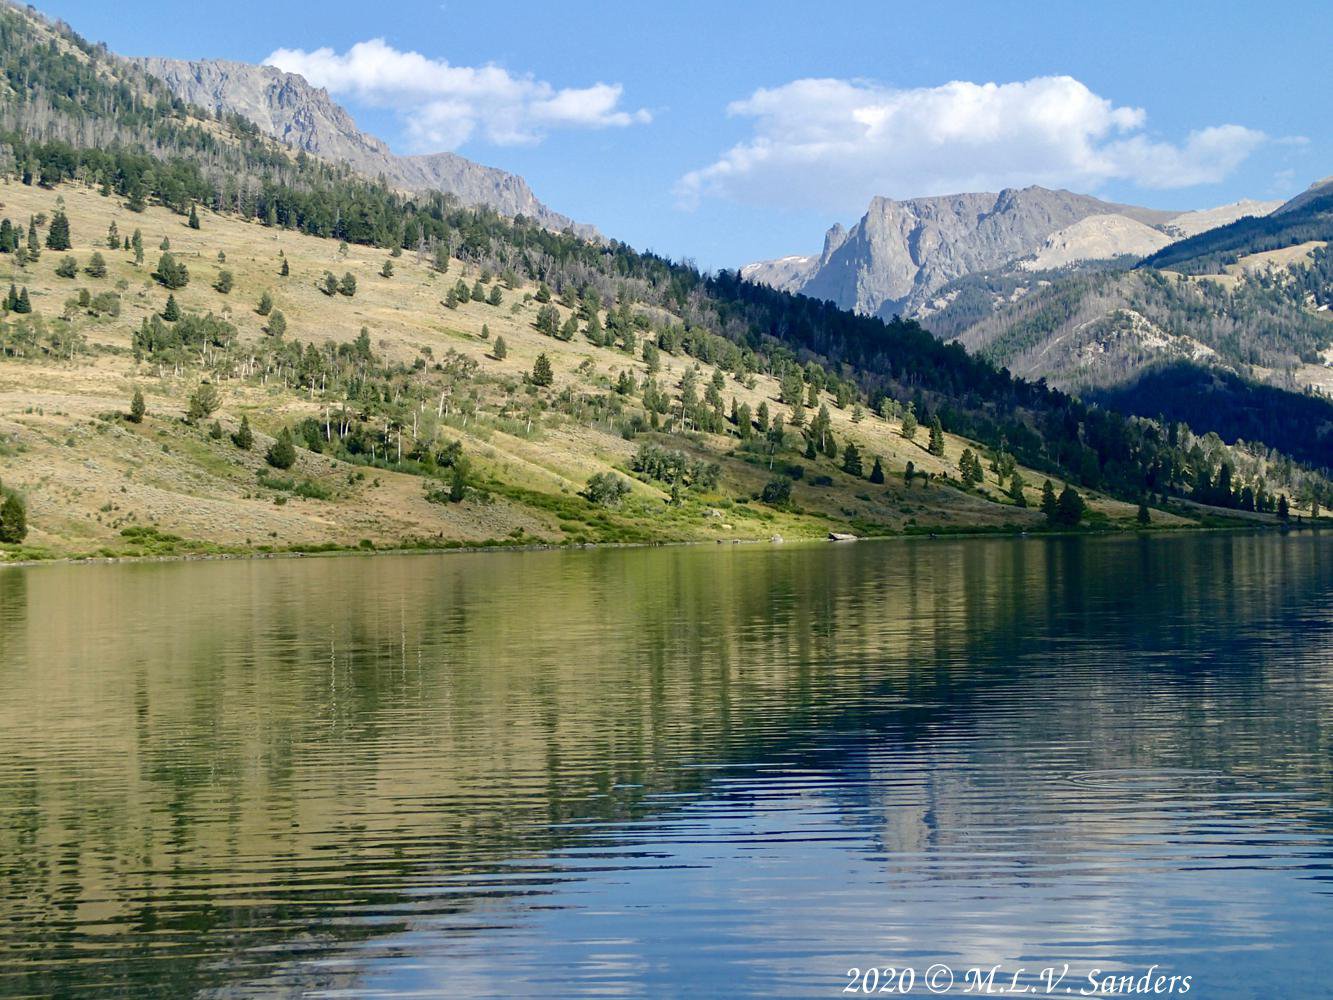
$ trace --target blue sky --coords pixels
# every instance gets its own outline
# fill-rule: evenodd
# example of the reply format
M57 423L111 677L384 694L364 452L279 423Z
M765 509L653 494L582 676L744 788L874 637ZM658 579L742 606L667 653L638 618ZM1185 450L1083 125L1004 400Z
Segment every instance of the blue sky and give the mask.
M899 197L1031 183L1088 191L1115 201L1188 209L1253 198L1286 197L1333 171L1333 107L1325 93L1333 4L1266 6L1244 3L841 3L826 10L808 2L627 4L405 2L292 4L238 0L224 5L140 0L124 6L81 0L40 0L39 8L118 52L259 62L284 49L280 63L320 77L363 126L403 153L446 149L523 175L546 204L627 242L714 268L818 249L830 223L856 221L872 193Z

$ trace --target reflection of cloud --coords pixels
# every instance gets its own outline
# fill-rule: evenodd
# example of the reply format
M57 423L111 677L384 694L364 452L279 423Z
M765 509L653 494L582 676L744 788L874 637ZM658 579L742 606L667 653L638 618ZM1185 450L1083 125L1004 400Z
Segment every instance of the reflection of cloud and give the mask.
M1059 76L1003 84L957 81L930 88L895 89L858 80L802 79L771 89L762 89L728 107L730 115L752 119L753 134L707 166L684 175L676 193L687 206L708 195L767 203L845 210L862 206L874 195L905 197L1026 185L1092 187L1110 180L1127 180L1152 188L1182 187L1222 180L1266 138L1261 132L1233 124L1201 128L1177 144L1152 138L1145 133L1145 110L1115 105L1070 76Z
M404 117L413 143L420 147L453 149L477 135L498 145L538 143L550 130L623 127L652 120L648 110L627 111L621 107L622 85L599 83L580 88L559 88L528 75L517 76L498 66L467 67L393 48L383 38L359 42L340 54L327 47L314 50L278 49L264 61L287 72L298 73L311 83L337 94L349 94L372 104L396 107Z

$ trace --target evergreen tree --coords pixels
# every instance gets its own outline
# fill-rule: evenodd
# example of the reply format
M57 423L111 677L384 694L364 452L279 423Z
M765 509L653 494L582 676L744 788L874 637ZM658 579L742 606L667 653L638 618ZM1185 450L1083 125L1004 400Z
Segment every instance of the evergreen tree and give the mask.
M284 427L279 434L274 443L267 451L266 460L272 467L282 470L290 469L296 462L296 452L292 434L290 428Z
M57 265L55 269L55 274L60 277L70 279L77 277L78 268L77 261L73 256L65 256Z
M106 241L107 247L113 250L117 250L121 249L121 240L116 222L113 220L109 225Z
M58 251L66 251L71 249L70 228L68 219L64 211L58 210L53 213L45 243L47 248Z
M20 291L12 311L18 314L31 314L32 308L28 289L25 285Z
M331 271L325 271L322 279L318 287L327 296L332 297L336 295L338 291L338 280Z
M355 296L357 289L357 282L355 276L349 272L345 272L338 286L338 291L343 295L349 297Z
M392 278L394 274L394 266L392 260L386 259L380 271L381 276L385 278Z
M859 451L854 443L849 441L844 449L843 458L843 471L852 477L860 478L863 474L863 467Z
M168 251L161 255L157 269L154 273L154 277L165 287L172 290L177 290L183 288L188 284L189 278L188 270L185 264L179 261Z
M141 424L146 414L146 404L145 399L140 389L136 387L130 405L128 417L129 421L136 424Z
M497 284L492 286L489 294L486 299L489 305L497 307L501 305L503 301L503 295L500 286Z
M107 274L107 267L105 259L101 253L95 251L92 255L86 269L86 273L91 277L97 279L105 278Z
M41 253L41 249L38 237L35 219L31 218L27 232L27 259L33 261L39 259Z
M218 275L214 285L215 290L221 294L229 294L234 286L234 278L232 274L229 270L221 270Z
M1149 526L1151 522L1151 516L1146 499L1142 499L1139 504L1137 514L1137 521L1140 526Z
M442 274L447 273L449 266L449 254L447 246L440 244L435 247L433 264L434 268L437 272Z
M485 302L487 295L486 290L479 277L474 283L470 291L470 297L472 301L481 302Z
M1017 507L1023 508L1027 507L1027 502L1024 490L1025 483L1020 474L1016 470L1012 475L1008 491L1008 495Z
M275 338L281 338L284 334L287 326L284 314L279 310L273 310L269 318L267 326L267 331L269 335Z
M576 313L571 313L562 325L557 335L558 339L568 342L572 340L578 330L578 322Z
M265 316L269 315L273 307L273 301L269 292L265 291L261 296L256 309L256 313L261 316Z
M1082 498L1071 485L1067 485L1058 498L1055 522L1059 525L1069 527L1077 526L1082 520L1085 510L1085 504Z
M1278 498L1276 509L1276 513L1279 520L1285 522L1289 520L1290 513L1289 502L1285 494L1281 494Z
M877 454L874 458L872 469L869 477L869 481L874 484L885 484L885 475L880 458Z
M170 322L174 322L180 319L181 313L173 294L169 294L165 306L161 314L163 320Z
M188 225L190 229L199 230L201 227L195 204L191 204L188 220Z
M289 276L290 272L290 268L288 260L284 257L280 269L280 276L285 277Z
M239 428L232 438L233 442L237 448L244 451L248 451L252 449L254 442L254 437L248 420L248 416L243 415Z
M535 325L538 331L548 336L556 337L559 326L559 313L554 305L544 305L538 310L535 321Z
M444 303L447 309L455 310L458 308L459 300L456 289L452 287L447 291Z
M914 410L913 404L909 403L905 411L902 419L900 432L902 437L909 441L914 441L917 433L918 423Z
M1055 520L1057 509L1057 499L1051 479L1046 479L1042 487L1042 497L1040 505L1040 510L1050 524Z
M539 304L546 304L550 302L552 297L550 289L545 282L541 282L534 297Z
M0 497L0 543L11 544L20 544L28 533L26 505L18 494L10 490L2 490Z
M551 364L546 354L541 352L536 359L530 378L531 382L535 385L544 387L552 385L554 376Z
M942 429L938 416L933 416L931 421L929 437L929 443L928 450L930 454L937 456L943 456L945 449L944 435Z
M215 421L210 425L208 434L211 440L221 440L224 434L223 429L219 421Z
M497 336L492 347L492 356L497 360L504 360L507 355L507 344L502 336Z
M906 464L904 471L904 482L909 487L911 486L916 472L914 462L910 460Z
M489 340L491 335L489 325L484 322L480 334L481 340Z
M170 240L165 235L159 245L159 250L163 252L169 252L170 248Z
M187 406L186 419L188 423L195 424L211 416L221 406L221 400L216 387L209 382L204 381L191 396Z

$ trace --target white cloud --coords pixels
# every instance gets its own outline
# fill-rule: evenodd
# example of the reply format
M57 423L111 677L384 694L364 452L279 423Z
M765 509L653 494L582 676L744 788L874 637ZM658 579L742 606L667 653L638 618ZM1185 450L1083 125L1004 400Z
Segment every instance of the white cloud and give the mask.
M1222 125L1191 132L1180 145L1152 138L1144 132L1147 115L1143 109L1117 106L1069 76L1059 76L1002 84L955 81L934 88L896 89L860 80L805 79L757 92L728 106L728 114L753 121L753 134L706 167L688 173L677 183L677 195L687 207L710 195L757 203L840 211L860 210L873 195L905 197L1038 184L1088 190L1115 179L1158 189L1221 181L1267 137L1240 125Z
M306 78L311 84L376 105L392 107L404 118L413 147L424 149L453 149L475 137L501 146L537 143L551 130L623 127L652 120L648 110L627 111L621 107L622 87L618 84L597 83L589 87L559 89L530 75L515 75L495 64L478 67L457 66L413 52L397 50L381 38L357 43L341 54L327 47L315 50L277 49L264 62Z

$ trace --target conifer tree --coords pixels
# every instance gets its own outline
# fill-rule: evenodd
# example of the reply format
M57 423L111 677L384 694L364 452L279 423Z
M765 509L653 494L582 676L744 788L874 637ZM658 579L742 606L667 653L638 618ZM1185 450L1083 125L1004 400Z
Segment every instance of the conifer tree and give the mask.
M355 296L357 289L357 282L355 276L349 272L345 272L340 281L338 287L338 291L343 295L347 297L351 297Z
M27 232L27 259L34 261L40 258L41 250L37 232L35 218L31 218Z
M944 437L941 424L937 415L932 417L930 429L928 450L930 454L937 456L943 456L945 449Z
M1057 502L1056 520L1060 525L1070 527L1076 526L1081 522L1085 509L1085 504L1082 498L1071 485L1066 485Z
M266 460L272 467L282 470L290 469L296 462L296 452L291 430L285 426L279 434L274 443L267 451Z
M504 360L507 355L507 345L502 336L497 336L492 349L492 356L497 360Z
M163 320L170 322L174 322L179 320L181 314L173 293L169 295L161 315Z
M47 248L58 251L66 251L71 249L70 229L68 219L64 211L58 210L53 213L45 243Z
M1008 491L1008 495L1017 507L1023 508L1027 507L1027 501L1024 492L1024 482L1021 476L1016 470L1012 475Z
M128 417L129 421L136 424L142 423L143 419L146 414L146 403L141 390L136 387L130 405Z
M280 276L285 277L289 276L290 272L289 261L284 256L280 269Z
M109 224L106 242L109 249L116 250L121 249L121 241L116 223L114 220Z
M531 382L535 385L544 387L549 386L553 383L553 371L550 361L545 353L540 353L536 359L530 378Z
M280 338L285 334L286 326L286 322L284 314L279 310L273 310L269 317L267 327L267 331L269 335L275 338Z
M392 260L386 259L380 271L381 276L385 278L392 278L394 274L394 266Z
M488 304L494 307L501 306L503 299L503 294L498 283L492 286L487 298Z
M1053 484L1049 478L1043 482L1040 508L1042 513L1046 518L1048 522L1053 522L1055 518L1057 509L1057 500Z
M863 466L859 451L854 443L849 441L844 449L843 458L843 471L849 475L858 478L863 476Z
M0 494L0 543L19 544L24 540L28 531L26 505L18 494L10 490L2 490Z
M201 227L195 204L191 204L188 220L188 225L190 229L199 230Z
M232 274L229 270L221 270L218 275L214 285L215 290L221 294L228 295L234 286L234 278Z
M319 285L320 290L327 296L332 297L336 295L338 291L338 280L331 271L325 271L322 279Z
M252 449L254 442L253 432L248 421L248 416L243 415L237 432L233 435L232 439L235 446L241 450L248 451Z
M885 475L880 458L877 454L874 458L872 469L869 477L869 481L874 484L883 484L885 481Z
M86 273L91 277L97 279L105 278L107 274L107 267L105 259L101 253L95 251L92 255L86 269Z
M77 277L78 268L77 261L73 256L65 256L57 265L55 269L55 274L59 277L70 279Z
M1141 499L1138 509L1136 517L1138 524L1145 526L1150 525L1151 521L1151 516L1146 499Z
M221 406L221 400L217 389L212 383L205 381L197 388L188 401L186 419L188 423L194 424L212 415Z
M915 441L918 427L918 422L914 410L913 404L909 402L903 416L900 431L902 437L909 441Z
M31 314L32 308L28 289L25 285L19 293L17 300L12 310L18 314Z
M273 306L273 301L270 293L265 290L262 294L256 309L256 313L261 316L268 316L272 310Z

